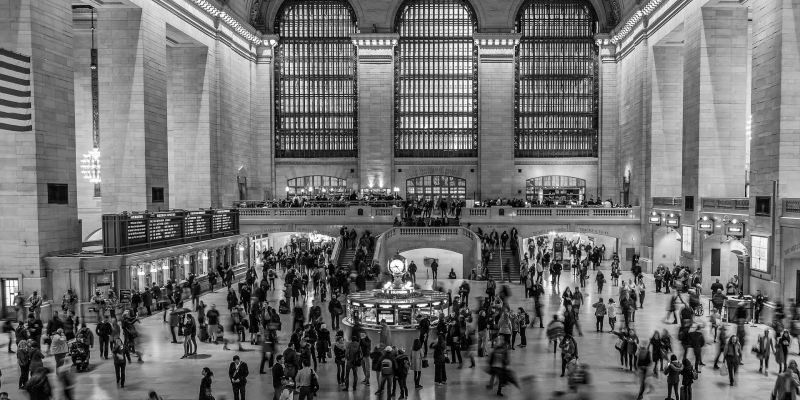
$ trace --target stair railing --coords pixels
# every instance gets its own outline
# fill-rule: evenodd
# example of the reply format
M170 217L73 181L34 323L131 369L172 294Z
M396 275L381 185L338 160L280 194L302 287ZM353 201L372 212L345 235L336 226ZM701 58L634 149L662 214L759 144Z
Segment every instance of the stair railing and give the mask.
M331 263L336 266L340 265L339 264L340 254L342 249L343 243L342 244L343 241L341 236L339 236L335 241L335 243L332 252L331 259Z

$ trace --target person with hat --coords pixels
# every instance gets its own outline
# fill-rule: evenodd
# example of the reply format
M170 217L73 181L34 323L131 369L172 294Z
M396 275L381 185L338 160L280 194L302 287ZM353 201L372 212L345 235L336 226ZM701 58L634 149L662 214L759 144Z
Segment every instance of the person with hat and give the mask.
M229 377L232 385L234 400L245 400L247 377L249 374L248 366L245 362L241 361L239 355L234 355L229 367Z

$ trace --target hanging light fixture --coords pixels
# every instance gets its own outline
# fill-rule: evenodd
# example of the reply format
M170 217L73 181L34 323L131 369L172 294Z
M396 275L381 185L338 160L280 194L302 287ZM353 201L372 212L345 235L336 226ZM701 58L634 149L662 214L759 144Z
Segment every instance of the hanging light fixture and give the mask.
M81 172L84 178L95 185L101 183L100 170L101 172L99 141L99 90L98 67L98 56L95 44L95 11L93 7L91 13L91 48L90 52L91 88L92 112L92 134L93 146L91 150L82 156L81 165Z

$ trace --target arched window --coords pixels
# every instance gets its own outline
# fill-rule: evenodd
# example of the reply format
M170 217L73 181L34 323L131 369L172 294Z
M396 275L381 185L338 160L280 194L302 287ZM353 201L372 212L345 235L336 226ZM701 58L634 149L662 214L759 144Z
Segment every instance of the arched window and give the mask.
M460 0L406 0L397 17L397 28L399 39L396 49L395 71L395 157L477 157L478 106L477 101L477 50L472 36L477 26L475 14L467 2Z
M275 31L280 37L276 50L275 65L275 101L276 157L357 157L357 113L356 48L352 43L350 35L358 32L355 15L346 0L288 0L282 6L275 24Z
M306 195L310 196L321 195L326 195L335 197L349 194L346 179L329 176L313 175L294 178L287 180L287 195L291 196L298 195Z
M589 0L528 0L520 10L516 24L518 32L522 34L518 50L517 65L515 113L515 156L520 157L598 157L598 76L597 61L598 49L593 38L597 19Z
M552 175L533 178L526 180L526 200L534 204L562 204L579 203L585 200L585 191L586 183L584 179L568 176Z
M413 178L407 180L406 195L407 199L412 200L433 200L435 204L440 199L457 199L464 200L466 196L466 180L461 178L451 176L439 175L427 175Z

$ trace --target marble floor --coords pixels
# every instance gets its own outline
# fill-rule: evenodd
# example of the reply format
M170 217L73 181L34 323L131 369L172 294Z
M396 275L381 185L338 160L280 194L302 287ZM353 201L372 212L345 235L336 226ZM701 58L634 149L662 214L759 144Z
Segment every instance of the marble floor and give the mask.
M244 351L224 351L221 345L199 343L198 355L190 359L181 359L182 345L171 344L168 328L160 315L143 319L139 328L144 350L144 363L135 363L128 365L126 388L118 389L115 384L112 361L99 359L97 347L93 350L90 372L74 373L76 398L97 400L114 399L145 399L149 390L154 390L166 400L197 399L202 367L210 367L215 374L213 391L217 399L232 399L232 392L227 377L227 369L232 356L238 353L249 365L251 373L247 387L248 399L272 399L271 375L258 375L260 356L258 347L243 343ZM581 362L590 365L593 382L590 399L634 399L639 388L635 374L620 369L615 348L616 337L612 333L595 333L593 309L584 306L580 313L584 336L577 338ZM529 346L512 351L511 366L523 383L521 388L509 387L504 391L507 399L543 399L568 398L558 393L566 389L566 378L560 378L560 357L548 350L544 329L530 328L527 332ZM759 361L749 352L750 344L745 344L744 364L740 369L738 385L730 388L726 377L720 376L709 361L716 353L716 343L709 343L704 350L706 365L694 387L694 399L768 399L776 377L777 367L773 362L769 376L757 373ZM495 393L484 389L489 377L482 368L488 359L480 358L476 369L458 369L456 364L447 366L447 386L434 386L432 366L423 372L422 389L411 389L410 399L462 400L466 397L493 398ZM652 277L648 277L648 289L644 309L638 310L634 325L641 338L647 338L657 329L667 328L673 337L677 337L677 325L666 325L662 322L669 296L655 293ZM319 365L320 386L319 399L342 399L365 400L377 398L373 375L371 388L360 385L356 391L342 392L335 382L336 364L328 363ZM2 391L8 391L12 400L27 399L27 394L16 389L18 377L15 355L1 351L0 368L2 372ZM645 395L646 400L660 400L666 398L666 382L663 377L651 378L652 392ZM531 314L532 300L524 298L521 286L510 283L512 307L524 306ZM218 290L203 297L205 304L215 303L223 314L223 323L228 317L223 293ZM547 320L559 309L559 297L548 287L545 292ZM591 304L599 297L606 299L617 292L617 287L606 286L600 295L593 286L588 292L586 303ZM561 287L578 285L567 272L562 276ZM750 343L764 326L752 327L748 325L747 332ZM485 284L473 281L472 294L483 294ZM446 287L456 287L461 281L445 280L438 282ZM271 292L270 299L274 305L281 292ZM55 363L53 357L47 357L44 362L52 369ZM281 343L288 341L286 327L280 336ZM56 378L51 376L51 383L58 389ZM285 327L290 326L287 316L283 316ZM431 287L432 281L420 282L424 286ZM414 386L409 377L409 388ZM791 349L798 349L794 342Z

